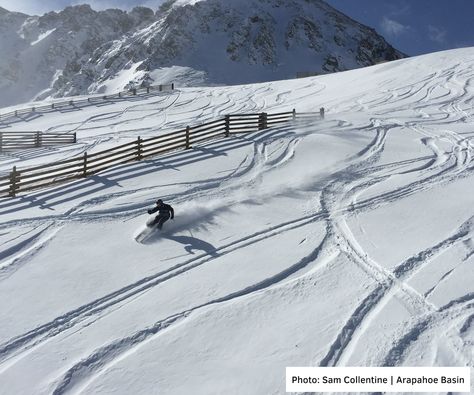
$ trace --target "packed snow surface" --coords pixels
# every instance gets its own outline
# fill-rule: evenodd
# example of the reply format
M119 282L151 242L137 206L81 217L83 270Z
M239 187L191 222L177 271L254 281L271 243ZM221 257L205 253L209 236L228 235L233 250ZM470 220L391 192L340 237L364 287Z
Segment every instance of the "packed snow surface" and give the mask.
M474 182L474 121L473 117L474 51L473 47L408 59L343 73L305 79L233 87L191 88L44 113L34 113L2 122L2 130L42 130L77 134L79 143L67 147L26 151L1 156L0 172L6 175L14 164L19 168L71 157L222 117L228 113L251 112L316 111L325 106L326 119L301 120L255 133L236 135L142 162L117 167L74 183L0 200L0 394L284 394L285 366L474 366ZM146 234L147 211L158 197L175 207L176 219L165 224L163 231Z

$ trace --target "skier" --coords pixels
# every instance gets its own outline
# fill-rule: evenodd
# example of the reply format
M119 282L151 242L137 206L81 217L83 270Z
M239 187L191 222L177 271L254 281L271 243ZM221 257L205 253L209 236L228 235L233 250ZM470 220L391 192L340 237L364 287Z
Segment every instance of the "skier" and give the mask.
M169 205L164 203L162 199L158 199L156 202L156 207L148 210L148 214L152 214L158 211L158 215L156 216L154 220L149 226L151 227L157 224L157 228L161 230L164 223L171 218L174 219L174 209Z

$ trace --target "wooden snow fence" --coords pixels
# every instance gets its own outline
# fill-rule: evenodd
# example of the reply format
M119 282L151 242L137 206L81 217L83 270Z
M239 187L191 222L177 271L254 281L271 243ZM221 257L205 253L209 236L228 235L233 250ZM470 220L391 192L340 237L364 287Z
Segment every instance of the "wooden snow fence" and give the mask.
M30 114L35 113L66 110L76 106L91 104L96 104L108 100L118 99L147 93L174 90L174 84L170 84L166 85L157 85L141 88L135 88L114 94L95 96L79 99L71 99L60 101L45 105L37 106L14 110L9 112L0 114L0 120L16 117L27 116Z
M48 147L65 144L72 144L76 143L76 133L71 134L59 133L51 133L36 131L26 131L4 132L0 131L0 153L5 152L23 150L42 147Z
M191 149L193 145L209 140L227 137L233 134L253 132L291 121L298 116L294 110L290 112L285 112L273 114L262 113L254 114L238 114L228 115L221 119L192 127L188 126L180 130L145 139L139 137L135 140L103 151L91 153L85 153L79 157L38 166L21 169L14 167L8 176L0 177L0 197L14 197L19 193L47 187L90 176L116 165L137 161L178 150ZM319 113L299 113L298 118L302 119L319 117Z

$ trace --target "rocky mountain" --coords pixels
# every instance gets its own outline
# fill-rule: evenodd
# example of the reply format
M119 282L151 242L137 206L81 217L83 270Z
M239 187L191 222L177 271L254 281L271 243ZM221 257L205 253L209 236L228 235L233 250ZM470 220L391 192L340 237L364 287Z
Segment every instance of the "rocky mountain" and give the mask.
M55 97L98 92L111 93L132 86L174 82L178 85L229 84L247 83L292 78L299 72L333 72L367 66L383 61L399 59L405 56L392 47L374 30L359 23L339 12L321 0L171 0L166 2L155 12L148 8L140 7L128 12L117 10L95 11L86 5L70 7L58 13L52 12L39 17L28 17L23 14L0 12L0 39L3 46L5 36L14 36L14 43L0 63L0 89L11 93L8 99L0 98L0 105L12 100L19 102L35 98Z
M80 63L89 58L97 48L106 43L123 37L129 33L154 21L155 16L152 10L140 7L128 12L114 9L98 12L92 10L89 4L65 8L62 12L51 12L41 16L29 16L0 9L0 46L2 53L0 60L0 89L3 94L0 97L0 106L56 95L52 85L62 74L64 69L80 71Z
M17 33L28 16L24 14L18 13L10 12L0 7L0 50L1 54L0 59L0 87L2 94L0 97L0 104L9 102L8 98L9 94L8 87L14 86L18 83L19 77L20 62L19 55L27 46L23 39Z

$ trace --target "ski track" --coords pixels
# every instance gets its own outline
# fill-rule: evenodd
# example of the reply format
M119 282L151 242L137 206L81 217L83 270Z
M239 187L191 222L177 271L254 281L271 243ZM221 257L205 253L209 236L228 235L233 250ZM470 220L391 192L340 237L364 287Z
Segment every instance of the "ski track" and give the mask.
M99 122L106 120L107 121L114 119L118 119L128 112L130 112L138 108L142 108L145 106L155 105L159 105L166 102L169 98L173 97L173 95L166 95L165 99L160 99L155 101L151 103L143 104L136 104L128 106L123 109L119 111L103 112L100 113L87 118L86 120L80 122L66 123L60 124L53 126L46 130L46 132L53 132L53 131L65 133L65 134L80 130L86 125L90 123ZM127 119L125 122L137 121L143 119L142 117L132 119ZM171 106L175 103L173 101L168 107L164 107L159 110L163 110L162 111ZM175 101L179 98L179 92L177 93ZM153 114L158 114L161 112L155 110ZM91 127L94 128L104 127L102 124L101 126ZM104 126L110 126L114 124L107 124ZM65 127L70 127L65 130L57 130L67 128Z
M45 342L93 316L130 299L140 296L149 291L154 287L166 281L189 271L206 263L213 262L216 258L249 246L282 233L302 227L319 220L325 214L317 212L317 214L269 228L236 241L231 242L216 249L216 255L203 254L172 267L164 271L148 277L65 314L48 323L36 328L5 343L0 346L0 373L11 366L8 361L13 358L13 363L17 362L22 354L28 354L33 348L37 348ZM229 297L219 298L205 305L218 303L262 289L281 281L303 269L318 257L320 246L315 251L295 264L268 279L264 280L253 286L248 287L241 291L232 293ZM91 325L88 321L85 326ZM104 317L103 313L100 318Z
M323 217L325 213L318 213L306 217L274 226L239 240L235 240L216 249L216 256L211 256L207 254L203 254L175 266L165 271L139 281L136 283L79 308L10 341L0 346L0 357L3 361L7 355L21 347L27 348L39 344L50 336L49 331L54 336L75 325L92 314L96 314L107 308L145 291L149 290L155 286L176 276L215 259L217 255L221 256L289 230L297 229ZM255 144L255 162L250 167L253 174L247 182L252 184L254 180L261 177L267 157L266 152L266 144ZM271 166L267 166L267 170L280 166L292 157L297 140L291 144L284 144L285 149L281 155L270 162ZM71 217L71 213L67 212L65 217ZM230 186L236 188L235 184ZM227 176L227 180L232 178Z
M339 240L349 260L356 260L359 266L367 270L369 274L383 274L377 281L378 285L357 307L339 333L325 356L319 361L319 366L347 365L348 360L361 336L390 299L403 291L408 292L405 296L409 296L409 305L416 307L414 311L416 317L430 317L425 319L418 318L417 322L404 337L400 339L397 345L388 352L385 361L385 365L390 365L400 361L400 355L404 353L412 342L425 330L437 311L434 305L428 302L425 295L421 295L406 285L405 281L410 278L414 271L428 262L432 258L466 237L469 233L472 219L463 224L457 233L441 242L437 245L410 258L396 267L393 273L388 273L375 262L370 259L353 237L344 220L344 216L340 216L334 226L338 229L335 233ZM356 203L357 196L363 191L387 178L371 176L371 179L350 188L352 202L349 206L351 211L358 212L376 207L381 204L387 204L417 192L457 178L466 170L471 162L470 144L466 144L466 139L459 139L456 134L452 133L453 150L449 153L442 152L434 143L429 144L437 158L448 156L445 161L435 160L416 170L421 172L430 170L437 165L441 167L454 157L455 166L447 166L441 172L393 191L371 199ZM368 147L361 154L377 160L378 152L383 150L383 142L385 135L378 134L373 145ZM428 90L425 97L429 97L432 90ZM335 179L344 179L344 175L341 175ZM350 173L352 169L347 169L345 173ZM323 206L328 206L328 202L323 202ZM358 101L365 110L367 107ZM342 207L348 207L348 204L341 204ZM385 273L386 279L382 279Z
M60 231L61 227L51 224L46 226L46 228L42 230L6 249L0 256L0 281L4 281L26 264L37 254L49 244Z
M284 285L286 280L292 275L301 271L311 263L317 260L326 241L324 239L310 254L276 275L240 290L199 305L173 315L157 322L152 326L136 332L130 336L113 342L96 350L90 355L76 364L63 375L53 392L54 395L60 395L72 392L78 394L83 392L87 387L91 383L106 370L126 356L131 354L146 342L153 340L154 335L159 335L162 330L183 322L180 322L195 313L218 304L225 304L239 298L267 290L278 285ZM324 263L330 262L334 255L328 257Z
M322 193L321 204L330 213L328 222L335 241L348 260L353 262L375 280L376 287L356 308L331 345L325 357L319 362L318 366L335 366L347 351L348 347L354 347L354 342L358 333L363 332L363 327L370 326L371 312L377 308L382 308L382 302L391 289L395 287L404 293L411 302L417 312L421 309L431 309L415 290L403 283L398 282L393 274L371 259L367 255L357 242L345 222L343 216L338 215L348 195L353 195L344 191L350 191L355 178L356 182L360 182L360 178L352 175L360 172L367 164L376 162L383 151L387 133L386 129L379 129L373 143L360 153L360 162L352 164L334 177L337 181L328 186Z

